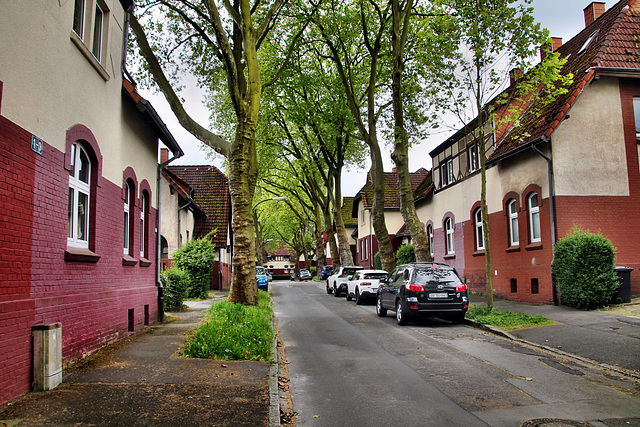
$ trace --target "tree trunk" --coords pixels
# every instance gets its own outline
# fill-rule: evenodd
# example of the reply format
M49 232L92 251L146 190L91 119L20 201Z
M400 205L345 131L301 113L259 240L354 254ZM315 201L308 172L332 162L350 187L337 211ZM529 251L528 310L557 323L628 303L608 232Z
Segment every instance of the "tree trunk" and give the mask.
M338 269L341 265L340 260L340 256L335 236L333 230L330 212L329 209L330 204L327 204L327 210L324 214L324 218L325 232L327 236L328 241L331 254L332 264L334 271Z
M325 248L323 236L323 218L319 203L315 203L314 209L315 209L314 215L315 221L314 220L315 225L314 236L315 240L316 256L317 261L316 264L318 274L321 268L321 267L326 265L327 261Z
M372 208L372 217L373 227L377 241L383 270L390 272L396 267L396 260L389 234L386 226L384 209L385 205L385 179L381 155L379 146L375 140L375 143L370 145L372 164L370 171L372 183L374 191L374 198ZM374 256L373 251L371 247L371 256Z
M341 175L340 171L336 171L334 182L335 195L334 198L334 219L338 240L340 261L341 265L351 266L355 265L352 254L342 215L341 181Z

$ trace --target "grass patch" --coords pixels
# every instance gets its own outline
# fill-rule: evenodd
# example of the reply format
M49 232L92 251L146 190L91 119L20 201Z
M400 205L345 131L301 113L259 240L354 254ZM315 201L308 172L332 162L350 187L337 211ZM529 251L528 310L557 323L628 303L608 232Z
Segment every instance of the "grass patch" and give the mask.
M200 327L196 331L184 347L183 354L189 357L225 360L260 360L271 361L271 350L273 338L272 321L272 308L270 295L266 292L258 290L258 306L246 306L231 303L225 300L217 302L209 308L207 321Z
M490 313L487 306L474 304L470 306L466 314L466 317L482 324L489 325L505 330L513 330L531 327L554 324L555 322L543 316L539 315L534 316L517 312L507 312L494 308Z

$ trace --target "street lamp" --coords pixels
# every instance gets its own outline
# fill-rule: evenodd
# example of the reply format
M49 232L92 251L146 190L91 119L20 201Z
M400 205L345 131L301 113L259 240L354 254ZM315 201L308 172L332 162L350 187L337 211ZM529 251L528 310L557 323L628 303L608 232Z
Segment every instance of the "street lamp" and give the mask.
M287 200L287 196L280 196L278 197L272 198L263 200L257 203L253 206L253 210L255 211L256 207L260 204L269 201L274 201Z

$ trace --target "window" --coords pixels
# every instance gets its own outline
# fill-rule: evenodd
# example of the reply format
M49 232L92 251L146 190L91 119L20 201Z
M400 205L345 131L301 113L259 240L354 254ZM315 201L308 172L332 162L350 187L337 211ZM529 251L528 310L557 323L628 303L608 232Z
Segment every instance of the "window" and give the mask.
M93 41L92 52L96 59L100 62L102 61L101 55L102 49L103 29L104 13L101 7L96 3L94 22Z
M146 258L146 232L148 204L148 200L147 193L143 191L141 198L140 226L140 258Z
M469 173L476 171L480 168L479 149L477 144L474 144L468 148L469 169Z
M634 112L635 124L636 138L640 138L640 98L633 98L633 108Z
M539 282L538 278L531 278L531 294L539 294Z
M76 34L81 38L79 39L84 39L84 26L85 4L85 0L75 0L74 13L73 29Z
M445 221L446 253L448 255L455 253L454 238L454 232L453 221L451 217L447 217Z
M483 223L482 212L481 208L477 208L474 213L475 228L476 246L476 250L484 250L485 248L484 240Z
M511 278L510 281L510 289L511 293L517 293L517 279L515 278Z
M427 227L427 234L429 241L429 249L431 257L433 258L434 254L433 243L433 227L430 223Z
M450 184L453 183L453 159L448 159L443 162L440 167L441 183L441 188Z
M68 245L88 249L89 245L89 215L91 164L87 153L80 144L77 142L71 145L71 165L69 181L68 220Z
M131 246L131 219L132 217L131 212L133 206L131 202L133 201L132 192L132 187L129 181L126 181L125 185L124 214L124 220L123 227L124 231L123 238L123 251L124 255L129 255Z
M519 235L518 220L517 203L515 199L510 199L507 203L508 220L509 228L509 242L510 246L519 246Z
M530 231L530 238L532 243L541 242L540 225L540 218L538 197L538 193L532 193L528 198L529 221Z

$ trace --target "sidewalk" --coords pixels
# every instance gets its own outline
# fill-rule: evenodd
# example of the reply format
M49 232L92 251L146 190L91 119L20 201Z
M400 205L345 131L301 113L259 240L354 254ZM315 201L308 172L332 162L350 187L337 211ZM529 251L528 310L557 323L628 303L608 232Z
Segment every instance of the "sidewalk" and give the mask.
M541 315L557 323L556 324L507 332L495 331L510 338L523 340L559 353L567 353L635 377L640 379L640 298L633 298L630 304L621 304L609 310L584 311L564 306L538 305L498 299L494 300L494 307L504 311L511 311L534 315ZM486 304L482 297L472 295L470 299L472 304Z
M163 324L154 325L99 352L83 363L66 371L63 382L56 390L43 393L30 393L7 405L0 407L0 426L91 425L124 425L142 424L152 426L267 426L269 422L269 365L265 362L240 362L191 359L178 357L178 351L185 340L185 333L198 326L212 300L188 303L191 307L183 312L170 314L177 319Z

